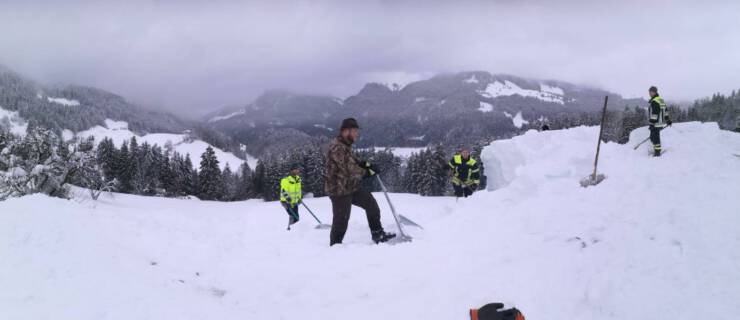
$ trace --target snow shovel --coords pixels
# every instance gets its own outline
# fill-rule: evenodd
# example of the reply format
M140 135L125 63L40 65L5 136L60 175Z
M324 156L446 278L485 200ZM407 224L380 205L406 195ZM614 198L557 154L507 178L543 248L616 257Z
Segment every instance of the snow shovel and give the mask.
M301 201L300 204L302 204L309 212L319 224L314 228L317 229L331 229L332 226L328 224L323 224L317 217L310 209L306 204Z
M603 131L606 111L608 100L608 96L605 96L604 106L603 108L598 141L594 165L593 173L580 181L581 186L585 188L589 186L593 186L598 184L605 179L605 175L601 174L597 174L597 168L600 151L600 146L602 138Z
M405 225L417 227L423 230L424 228L420 225L416 223L408 218L400 214L398 214L398 218L401 223ZM376 175L383 191L393 211L393 207L388 196L387 190L384 185L379 176Z
M411 242L412 238L404 232L404 230L401 224L401 220L396 212L394 207L388 195L387 190L384 184L378 175L376 176L381 186L381 188L391 209L393 215L399 231L399 235L396 241L400 241L404 242L406 241ZM406 221L413 223L413 225L420 226L407 218Z
M649 140L650 138L648 137L646 138L636 145L635 145L633 149L636 150L643 144Z

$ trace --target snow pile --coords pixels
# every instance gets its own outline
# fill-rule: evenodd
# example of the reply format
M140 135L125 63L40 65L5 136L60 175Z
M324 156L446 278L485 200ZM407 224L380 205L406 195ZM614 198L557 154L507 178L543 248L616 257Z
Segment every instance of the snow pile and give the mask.
M64 98L46 97L49 102L60 104L66 106L79 106L80 102L76 100L72 100Z
M518 128L522 128L523 125L529 123L529 121L525 120L524 119L521 113L521 111L517 112L517 114L513 116L509 113L504 111L504 115L512 120L513 125L517 127Z
M328 248L328 231L312 229L316 224L301 207L301 221L289 233L285 229L287 216L279 204L253 200L235 203L139 197L117 194L92 202L81 196L69 201L36 195L0 202L0 319L424 319L435 320L466 319L468 309L498 300L519 307L529 319L729 319L740 313L740 257L739 216L740 160L730 153L740 153L740 134L719 130L715 124L687 123L663 130L664 143L669 151L661 158L649 158L645 149L633 151L631 145L603 144L600 166L608 178L596 187L580 188L578 180L590 173L598 128L590 128L528 133L514 139L495 142L484 150L482 157L493 191L479 192L467 199L391 194L396 210L425 226L424 230L408 228L415 242L393 246L371 244L364 214L355 208L343 246ZM329 198L310 198L305 201L324 223L332 220ZM382 194L377 194L386 230L393 230L393 220ZM643 127L634 134L635 139L648 134Z
M128 129L128 123L124 121L115 121L107 118L105 121L106 127L98 126L76 133L75 136L82 139L89 137L94 137L96 142L100 142L105 137L111 138L116 146L120 146L123 142L135 137L139 144L146 142L152 145L156 144L163 148L171 144L174 150L184 155L189 153L196 167L200 160L200 156L204 153L209 144L201 140L192 140L185 134L157 133L153 133L140 136L136 134ZM213 147L220 164L221 169L225 168L227 162L232 170L236 170L244 161L232 153ZM69 136L68 132L65 136Z
M480 103L480 107L478 109L479 111L484 112L491 112L493 109L493 105L489 103L481 101Z
M479 91L479 94L489 98L494 98L502 96L507 96L518 95L522 97L529 97L538 99L546 102L550 102L564 105L563 94L562 89L545 85L541 85L541 90L533 90L523 89L511 81L505 80L504 82L496 81L492 83L489 83L484 91Z
M227 115L213 117L207 121L211 123L213 122L216 122L229 119L239 115L245 114L245 110L240 110Z
M21 136L25 136L28 124L17 112L4 109L0 105L0 130L4 129L7 130L13 134Z

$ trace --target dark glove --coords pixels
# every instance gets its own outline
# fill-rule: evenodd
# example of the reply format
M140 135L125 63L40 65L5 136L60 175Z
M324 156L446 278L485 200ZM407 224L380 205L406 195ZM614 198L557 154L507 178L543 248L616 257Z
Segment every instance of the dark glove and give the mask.
M668 126L672 126L672 122L673 124L672 120L668 119L666 122Z
M379 172L375 166L370 163L366 161L361 163L360 162L360 167L361 167L367 171L366 174L366 176L370 177L375 175Z

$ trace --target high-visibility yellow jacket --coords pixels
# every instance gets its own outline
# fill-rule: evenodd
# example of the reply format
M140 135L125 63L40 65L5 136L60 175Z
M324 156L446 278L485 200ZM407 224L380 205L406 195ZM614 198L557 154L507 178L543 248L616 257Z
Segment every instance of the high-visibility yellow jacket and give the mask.
M468 160L464 161L461 154L455 154L448 164L453 173L452 183L456 185L467 185L480 184L480 170L477 161L471 157Z
M281 180L280 201L283 202L290 203L291 205L295 205L301 201L302 197L302 180L300 176L291 176L286 177Z

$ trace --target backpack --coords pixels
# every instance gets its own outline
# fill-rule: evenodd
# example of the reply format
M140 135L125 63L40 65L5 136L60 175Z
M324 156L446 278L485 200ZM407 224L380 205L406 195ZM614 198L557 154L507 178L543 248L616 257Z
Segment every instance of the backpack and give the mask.
M524 316L518 309L514 308L500 310L505 306L501 303L491 303L484 306L479 309L470 309L470 319L473 320L525 320Z

